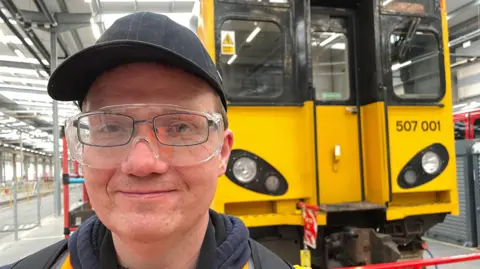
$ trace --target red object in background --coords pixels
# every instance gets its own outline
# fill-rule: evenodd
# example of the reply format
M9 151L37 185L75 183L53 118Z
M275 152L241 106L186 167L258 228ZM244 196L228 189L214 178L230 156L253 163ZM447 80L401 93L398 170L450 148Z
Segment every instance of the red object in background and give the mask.
M472 254L461 255L446 257L441 257L429 259L421 260L407 261L379 264L363 266L359 266L340 268L336 269L419 269L426 266L455 263L478 260L480 259L480 253L474 253Z
M316 249L316 245L317 231L318 227L316 219L316 213L319 209L317 206L307 205L303 203L299 203L299 206L302 210L302 214L304 222L304 245L307 246L311 247L312 249Z
M65 231L69 230L69 215L69 186L68 181L66 185L64 181L63 184L63 190L64 220L64 227ZM63 177L69 177L68 164L68 151L66 138L63 134L62 138L63 142L62 163ZM66 239L69 235L65 233L65 234Z
M74 173L75 175L79 175L79 165L77 161L74 161Z

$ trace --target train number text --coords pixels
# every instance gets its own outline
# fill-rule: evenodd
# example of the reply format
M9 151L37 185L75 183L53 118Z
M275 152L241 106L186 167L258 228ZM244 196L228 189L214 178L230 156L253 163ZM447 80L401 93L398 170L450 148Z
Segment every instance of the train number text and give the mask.
M396 121L396 131L399 132L413 132L417 131L428 132L436 132L441 131L441 126L440 121L418 121L412 120L414 121Z

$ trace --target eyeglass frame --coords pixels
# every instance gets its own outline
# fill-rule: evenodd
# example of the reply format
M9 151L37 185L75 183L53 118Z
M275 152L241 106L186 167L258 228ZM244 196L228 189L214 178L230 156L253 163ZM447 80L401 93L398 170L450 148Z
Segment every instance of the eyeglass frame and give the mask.
M187 110L180 112L161 114L154 117L150 120L136 120L132 116L120 113L114 113L102 111L95 111L79 114L70 119L72 123L71 125L77 128L77 134L78 140L81 144L94 147L106 148L111 147L119 147L127 145L131 142L134 136L135 129L135 125L148 122L152 124L152 128L155 134L155 137L158 143L166 146L177 147L183 147L200 145L208 141L210 136L210 127L213 126L218 130L219 130L222 123L222 116L218 113L214 112L210 114L209 113L188 111ZM103 146L94 145L84 142L81 138L79 124L80 119L96 114L103 115L111 115L124 116L128 118L132 119L132 126L128 141L122 144ZM176 114L186 114L199 116L204 117L207 121L207 130L206 139L200 142L194 144L182 145L174 145L166 144L160 141L159 136L154 123L157 118Z

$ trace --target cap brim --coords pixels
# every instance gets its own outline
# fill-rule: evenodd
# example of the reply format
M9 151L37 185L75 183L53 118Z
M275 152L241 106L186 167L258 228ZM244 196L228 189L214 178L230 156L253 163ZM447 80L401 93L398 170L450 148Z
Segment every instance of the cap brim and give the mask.
M50 97L58 101L80 101L84 99L93 82L103 73L120 65L136 62L154 62L166 64L179 68L204 80L220 95L225 107L226 103L221 86L210 74L191 61L176 53L165 48L149 44L139 41L131 41L125 40L98 44L90 47L75 54L68 58L56 68L50 78L47 88Z

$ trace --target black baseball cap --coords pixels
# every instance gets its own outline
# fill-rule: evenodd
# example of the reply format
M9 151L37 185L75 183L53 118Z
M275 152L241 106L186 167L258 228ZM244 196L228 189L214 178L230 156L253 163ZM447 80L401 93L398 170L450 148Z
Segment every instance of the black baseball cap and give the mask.
M59 101L78 101L81 109L82 103L87 94L88 90L97 77L103 73L120 65L137 62L156 62L179 68L204 80L217 92L221 99L223 105L227 110L227 103L222 84L222 79L213 61L201 42L193 31L175 22L167 16L151 12L137 12L123 17L115 21L101 36L94 45L84 49L69 57L56 68L51 76L47 87L48 93L52 99Z

